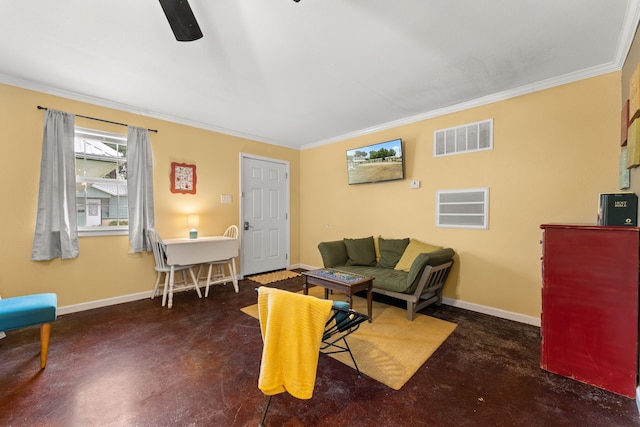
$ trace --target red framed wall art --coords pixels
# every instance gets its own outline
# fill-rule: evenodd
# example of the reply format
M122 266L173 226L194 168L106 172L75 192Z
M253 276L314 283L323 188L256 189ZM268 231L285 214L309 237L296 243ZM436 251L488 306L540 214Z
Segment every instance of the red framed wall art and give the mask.
M171 173L170 177L171 187L171 193L196 194L196 185L197 179L196 170L196 166L183 163L171 162Z

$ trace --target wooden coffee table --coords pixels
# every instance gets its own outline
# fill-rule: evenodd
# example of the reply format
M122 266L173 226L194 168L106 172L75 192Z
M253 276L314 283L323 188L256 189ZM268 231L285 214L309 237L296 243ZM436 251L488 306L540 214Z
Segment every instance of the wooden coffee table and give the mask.
M356 292L367 290L367 306L369 322L372 322L372 285L374 277L360 275L327 268L302 272L304 277L303 290L304 295L308 295L309 285L316 285L324 288L324 298L328 300L329 290L334 290L345 294L352 309L352 297Z

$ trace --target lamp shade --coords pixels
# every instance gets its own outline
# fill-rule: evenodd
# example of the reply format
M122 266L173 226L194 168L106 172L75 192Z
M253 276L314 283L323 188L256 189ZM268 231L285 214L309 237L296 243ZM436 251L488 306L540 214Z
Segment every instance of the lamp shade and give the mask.
M188 227L191 228L197 228L199 225L199 215L188 215L187 219Z

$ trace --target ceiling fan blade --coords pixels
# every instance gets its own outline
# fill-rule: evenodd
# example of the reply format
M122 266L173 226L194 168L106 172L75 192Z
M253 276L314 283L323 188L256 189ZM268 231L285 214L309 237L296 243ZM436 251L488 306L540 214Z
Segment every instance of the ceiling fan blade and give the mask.
M159 0L166 17L177 40L180 41L193 41L203 37L202 33L187 0Z

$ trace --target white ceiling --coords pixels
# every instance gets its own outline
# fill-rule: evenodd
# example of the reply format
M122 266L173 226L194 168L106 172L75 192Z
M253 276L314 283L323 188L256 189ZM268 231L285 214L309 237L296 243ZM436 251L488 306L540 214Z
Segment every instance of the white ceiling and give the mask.
M127 0L0 0L0 82L270 143L302 149L472 106L621 69L639 20L639 0L300 0L189 0L205 37L193 42L177 42L157 0Z

